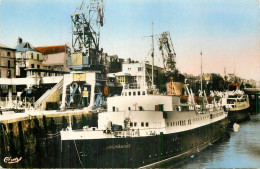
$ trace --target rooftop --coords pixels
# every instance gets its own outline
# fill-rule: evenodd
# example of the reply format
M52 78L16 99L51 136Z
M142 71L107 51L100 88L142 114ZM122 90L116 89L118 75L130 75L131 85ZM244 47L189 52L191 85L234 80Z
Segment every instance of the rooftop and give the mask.
M0 44L0 48L10 49L14 50L16 50L12 48L5 45L1 43Z
M30 43L26 42L20 42L22 43L18 43L16 47L16 51L19 52L33 51L40 52L34 48Z
M65 52L65 50L66 46L64 45L59 45L57 46L47 46L35 47L35 49L36 49L41 52L42 52L43 55L53 54Z

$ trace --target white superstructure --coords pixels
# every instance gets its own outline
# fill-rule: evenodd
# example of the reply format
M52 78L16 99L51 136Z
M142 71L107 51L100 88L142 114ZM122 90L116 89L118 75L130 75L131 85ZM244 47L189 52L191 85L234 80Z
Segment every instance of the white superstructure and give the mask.
M88 128L86 127L82 130L72 130L69 128L65 131L61 131L61 140L97 139L129 137L142 137L163 134L168 134L190 130L216 122L227 117L227 115L222 108L213 102L212 104L204 104L198 105L191 103L180 103L180 95L161 95L154 89L149 89L146 87L135 85L124 86L121 96L115 96L107 99L107 112L98 113L98 128ZM192 98L192 95L188 96Z

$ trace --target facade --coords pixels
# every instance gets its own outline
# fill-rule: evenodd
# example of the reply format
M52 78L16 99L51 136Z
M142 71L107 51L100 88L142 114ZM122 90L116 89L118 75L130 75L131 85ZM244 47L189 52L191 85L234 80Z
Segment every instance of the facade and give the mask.
M16 75L17 77L21 77L34 76L35 72L31 72L33 71L26 72L26 69L41 69L43 68L42 63L43 59L42 58L42 53L34 48L31 44L27 42L23 42L21 38L18 38L18 43L16 47Z
M70 54L70 48L66 45L60 45L56 46L49 46L35 47L35 49L41 52L42 52L43 57L43 61L42 66L43 64L44 69L58 71L69 71L68 64L68 57Z
M203 74L202 79L202 85L203 89L208 95L210 92L211 91L223 91L225 88L225 82L223 77L219 74L211 73L206 73L208 74ZM201 89L201 77L200 75L196 76L187 74L184 74L186 79L186 84L189 84L189 86L195 94L198 94L200 89Z
M122 67L123 59L117 57L119 56L115 55L109 55L106 53L102 53L101 58L101 64L105 66L106 72L110 73L114 73L122 71Z
M145 64L136 62L130 63L129 62L127 63L122 64L122 72L114 73L113 75L115 76L116 82L122 84L122 85L131 84L139 84L143 83L144 71L144 65ZM148 84L151 84L152 76L152 67L151 65L146 63L145 66L146 71L145 72L145 79ZM157 85L159 77L159 74L163 72L163 68L155 66L154 67L154 84Z
M0 44L0 78L14 78L15 76L15 49L8 47L2 44ZM0 92L1 96L6 95L8 92L8 86L6 85L0 85ZM15 88L13 88L13 92L15 92Z

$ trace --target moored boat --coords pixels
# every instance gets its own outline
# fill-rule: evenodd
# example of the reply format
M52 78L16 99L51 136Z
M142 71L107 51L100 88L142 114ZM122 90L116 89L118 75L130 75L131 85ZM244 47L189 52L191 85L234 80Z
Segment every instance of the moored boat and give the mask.
M227 91L225 97L222 98L222 104L225 110L228 111L228 118L232 125L234 123L239 123L247 120L250 119L249 107L250 107L248 95L245 95L243 91L238 90L236 91Z
M219 139L225 131L228 124L227 115L221 107L216 104L195 104L193 95L187 88L185 92L189 94L187 103L181 103L181 96L177 95L168 95L158 94L157 90L142 86L136 85L136 89L125 86L120 96L111 97L107 99L107 112L98 113L98 127L85 127L81 130L72 130L69 126L67 130L60 132L62 144L62 167L113 167L125 167L130 168L134 167L151 166L159 162L191 154L208 146L213 142Z

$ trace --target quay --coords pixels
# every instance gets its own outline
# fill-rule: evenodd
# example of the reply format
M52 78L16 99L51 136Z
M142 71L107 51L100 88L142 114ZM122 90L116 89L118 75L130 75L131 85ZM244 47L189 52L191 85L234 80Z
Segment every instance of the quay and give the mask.
M3 162L0 163L2 167L7 168L15 168L29 166L40 167L49 167L51 166L56 168L61 167L57 160L59 161L61 152L60 135L60 131L65 129L71 124L72 129L81 129L85 126L97 126L96 121L97 117L97 113L92 113L91 111L76 109L72 110L60 111L40 111L34 110L26 111L23 113L3 112L3 115L0 115L0 158L3 159L6 157L11 157L20 159L22 156L22 160L18 163L13 163L11 164Z
M14 113L13 111L1 112L4 114L0 115L0 123L4 123L5 124L17 122L26 120L36 118L41 118L44 116L48 118L55 117L60 117L64 116L68 117L71 116L80 115L89 114L90 112L83 109L82 110L78 109L79 110L75 110L57 111L58 110L45 111L33 110L27 111L23 113Z

